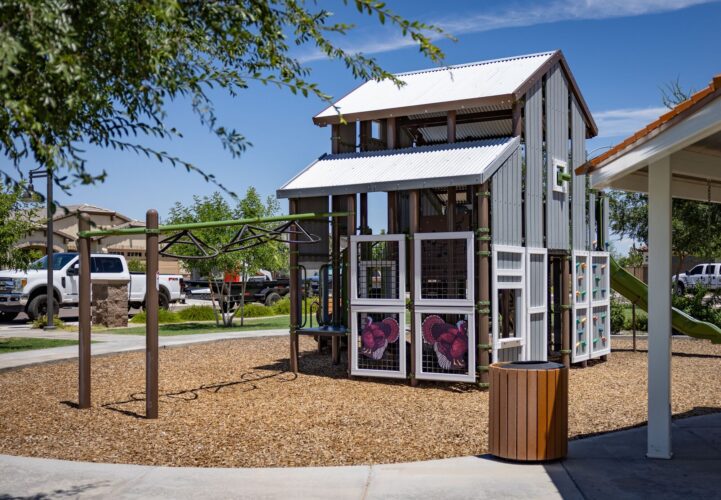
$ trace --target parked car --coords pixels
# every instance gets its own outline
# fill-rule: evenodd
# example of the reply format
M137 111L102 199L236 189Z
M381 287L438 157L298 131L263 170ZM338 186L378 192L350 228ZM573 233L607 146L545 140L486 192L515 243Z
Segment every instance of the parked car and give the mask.
M10 321L22 312L27 313L31 320L45 314L47 307L47 257L43 257L30 266L29 271L0 270L0 320ZM129 306L139 308L144 305L146 293L146 275L142 273L130 273L125 259L122 255L102 254L92 254L91 259L91 279L124 279L128 281ZM77 253L58 253L53 255L53 277L55 309L73 307L79 303L79 257ZM183 277L179 275L159 275L159 306L167 309L170 304L183 299L182 286Z
M721 263L703 263L695 266L691 269L684 273L672 276L672 285L676 293L680 295L692 290L697 286L701 285L708 289L717 289L721 288Z

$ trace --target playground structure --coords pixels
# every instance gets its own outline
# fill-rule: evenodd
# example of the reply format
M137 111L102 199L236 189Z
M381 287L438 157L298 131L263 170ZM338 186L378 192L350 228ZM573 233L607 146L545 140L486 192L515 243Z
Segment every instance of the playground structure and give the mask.
M277 191L278 198L289 198L289 213L345 211L349 216L328 221L313 221L312 233L322 235L319 243L300 246L291 243L291 328L290 355L292 371L299 371L298 336L330 337L333 363L339 363L342 342L346 343L349 375L433 380L475 382L487 388L489 363L499 361L560 359L566 366L608 356L610 349L610 263L607 251L607 198L589 189L586 175L572 176L571 171L586 162L585 140L598 131L562 53L558 51L395 75L406 84L398 88L391 82L368 81L314 117L316 125L331 126L332 153L321 156ZM320 266L321 324L313 325L313 315L301 310L303 270ZM387 192L387 234L370 234L368 219L368 192Z

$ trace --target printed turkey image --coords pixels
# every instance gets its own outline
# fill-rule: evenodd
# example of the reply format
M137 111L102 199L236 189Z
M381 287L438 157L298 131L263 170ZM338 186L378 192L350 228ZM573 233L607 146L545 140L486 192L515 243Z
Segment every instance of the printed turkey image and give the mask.
M467 322L464 320L459 320L456 324L448 323L438 315L431 315L426 317L422 324L422 330L424 343L432 347L435 353L438 364L443 370L462 370L466 368L468 347Z
M374 360L378 360L382 358L388 345L398 341L400 330L398 322L393 318L388 317L379 322L374 322L370 316L366 318L366 323L361 333L361 345L360 354L366 357Z

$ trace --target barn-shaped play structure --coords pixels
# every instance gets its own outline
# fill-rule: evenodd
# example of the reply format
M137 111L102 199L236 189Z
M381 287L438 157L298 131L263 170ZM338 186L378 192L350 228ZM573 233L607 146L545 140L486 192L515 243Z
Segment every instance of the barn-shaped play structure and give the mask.
M311 335L331 345L333 362L340 362L342 348L347 348L349 375L486 383L490 361L562 359L567 364L606 356L610 350L609 258L606 249L606 201L602 194L589 190L586 175L573 176L573 170L586 162L586 139L595 136L598 130L562 53L557 51L398 74L402 87L391 81L367 81L313 118L314 124L331 129L331 152L314 161L276 191L279 198L289 198L290 213L333 213L337 216L304 224L305 229L321 237L319 242L291 247L291 367L298 371L298 335ZM387 192L387 233L372 235L368 225L368 192ZM313 291L318 299L300 301Z

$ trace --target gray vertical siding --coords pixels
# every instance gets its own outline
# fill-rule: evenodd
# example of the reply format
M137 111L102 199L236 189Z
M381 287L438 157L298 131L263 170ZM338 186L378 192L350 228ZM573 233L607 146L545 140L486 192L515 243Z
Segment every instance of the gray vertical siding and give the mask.
M519 361L521 357L521 347L509 347L511 348L498 349L498 362L513 361Z
M503 164L492 177L491 195L492 223L491 234L493 244L511 245L518 246L522 245L522 194L521 189L522 171L519 151L517 149Z
M529 91L526 95L524 124L525 154L526 163L525 168L526 189L525 196L525 222L526 246L533 247L544 247L543 238L544 234L543 219L543 108L542 82L539 80Z
M572 226L573 248L577 250L586 250L588 247L588 232L586 210L586 175L577 175L573 174L572 197ZM579 166L585 163L585 146L586 126L579 106L574 96L571 102L571 134L572 156L571 172L572 172Z
M560 65L556 64L549 73L546 82L546 110L547 186L547 248L567 250L569 246L569 211L568 194L554 191L553 159L556 159L567 162L569 157L568 144L568 89Z
M542 307L545 303L545 296L547 289L547 284L544 280L545 262L545 256L540 254L530 254L530 267L526 271L528 281L529 305L531 307Z
M530 329L528 339L528 360L541 360L545 361L547 358L547 345L546 335L544 335L545 321L545 313L536 313L530 315Z

